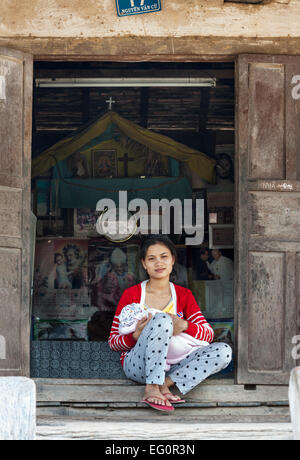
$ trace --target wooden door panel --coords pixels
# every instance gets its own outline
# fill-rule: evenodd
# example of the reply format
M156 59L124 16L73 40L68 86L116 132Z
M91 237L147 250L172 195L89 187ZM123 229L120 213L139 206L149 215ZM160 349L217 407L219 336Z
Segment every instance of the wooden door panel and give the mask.
M31 170L32 95L33 63L31 56L15 51L0 48L0 207L0 376L11 375L29 375L30 323L30 194Z
M300 197L299 193L283 193L277 192L274 197L274 192L250 192L248 201L249 215L249 235L252 239L256 236L263 237L268 241L283 241L283 243L291 241L300 243Z
M21 134L23 130L23 126L24 108L23 103L19 104L11 104L10 102L21 98L21 103L23 98L23 84L24 77L22 69L23 65L23 59L21 55L20 58L9 56L5 56L0 54L0 75L4 78L5 84L5 98L0 105L1 128L0 133L0 143L1 147L0 162L0 180L1 185L10 185L14 184L19 186L23 179L23 136Z
M236 73L237 93L237 142L236 181L237 192L236 209L237 273L235 287L235 295L237 307L236 321L238 329L238 366L237 377L238 383L248 384L288 384L291 370L296 364L292 357L292 338L300 333L298 288L299 282L300 215L299 151L300 147L300 76L299 80L299 99L292 98L296 75L300 75L300 58L295 56L243 55L239 57Z
M2 237L6 237L21 238L22 230L22 190L16 189L10 187L0 186L0 233Z
M6 340L6 360L0 360L0 374L4 372L11 375L18 375L21 371L21 351L22 347L21 340L21 334L23 315L22 316L21 301L22 294L21 285L21 249L16 249L0 248L0 266L6 268L0 272L0 290L1 302L2 308L5 304L5 310L1 315L1 329ZM6 335L9 330L9 337Z
M297 331L299 336L300 334L300 250L298 251L296 255L296 287L295 285L296 293L296 301L297 319ZM300 358L297 363L297 366L300 366Z
M249 257L250 268L249 291L249 324L248 322L250 340L248 353L249 359L249 372L282 371L283 367L283 330L282 325L285 321L284 277L285 269L285 255L281 253L267 253L263 252L259 253L250 252Z
M290 62L286 67L286 89L285 93L286 101L286 125L289 126L289 131L286 137L286 178L291 181L295 180L300 181L300 122L299 118L300 110L300 97L298 100L290 96L296 85L292 83L295 76L300 75L299 62Z
M251 103L249 107L249 178L280 179L284 178L284 102L284 90L285 78L283 65L258 63L253 63L249 65L249 92L251 95ZM270 85L270 79L274 84Z

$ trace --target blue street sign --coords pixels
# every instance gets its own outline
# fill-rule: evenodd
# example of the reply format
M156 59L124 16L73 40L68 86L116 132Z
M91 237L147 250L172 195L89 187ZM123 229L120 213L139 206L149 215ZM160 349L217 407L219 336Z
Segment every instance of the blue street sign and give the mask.
M118 16L123 17L121 16L125 16L148 13L156 12L161 10L161 0L116 0Z

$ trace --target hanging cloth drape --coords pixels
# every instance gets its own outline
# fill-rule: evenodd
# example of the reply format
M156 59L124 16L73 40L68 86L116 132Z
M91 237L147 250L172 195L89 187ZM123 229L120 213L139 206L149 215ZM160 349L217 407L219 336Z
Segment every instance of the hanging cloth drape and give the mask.
M112 111L106 114L94 122L82 128L74 134L60 141L46 150L33 160L32 169L32 178L42 175L57 163L66 159L71 155L78 152L87 154L91 149L99 148L103 142L113 138L113 131L115 126L126 136L141 145L166 157L172 157L179 161L187 163L192 171L196 172L201 178L211 183L215 183L215 161L196 149L193 149L166 136L150 131L125 119L116 113Z

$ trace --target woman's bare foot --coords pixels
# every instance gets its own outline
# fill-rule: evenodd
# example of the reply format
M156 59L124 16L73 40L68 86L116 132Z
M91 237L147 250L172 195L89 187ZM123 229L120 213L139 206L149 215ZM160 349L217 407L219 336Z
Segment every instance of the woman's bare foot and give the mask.
M164 383L164 384L159 387L161 394L171 402L174 401L180 401L181 399L179 396L171 394L170 387L174 386L174 382L169 378L171 377L167 377Z
M162 393L159 385L149 384L147 384L146 387L144 397L143 399L158 405L167 406L172 406L168 399Z

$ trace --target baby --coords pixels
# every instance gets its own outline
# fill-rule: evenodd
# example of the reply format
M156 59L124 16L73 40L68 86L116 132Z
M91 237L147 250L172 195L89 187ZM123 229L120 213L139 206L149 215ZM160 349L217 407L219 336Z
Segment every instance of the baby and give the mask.
M73 272L68 272L67 269L66 264L63 257L60 253L56 253L55 255L56 273L56 284L58 289L72 289L72 284L69 279L68 276Z
M186 357L195 350L201 347L209 345L208 342L201 341L185 333L180 334L172 337L170 343L167 356L167 362L166 371L170 370L170 365L176 364ZM119 333L122 335L126 335L135 331L136 330L137 322L151 313L153 316L157 313L162 313L162 311L151 308L145 308L140 304L134 303L124 307L119 316Z

